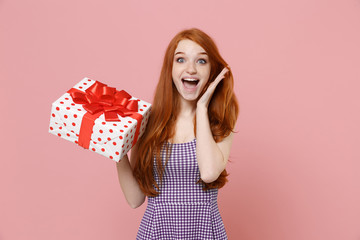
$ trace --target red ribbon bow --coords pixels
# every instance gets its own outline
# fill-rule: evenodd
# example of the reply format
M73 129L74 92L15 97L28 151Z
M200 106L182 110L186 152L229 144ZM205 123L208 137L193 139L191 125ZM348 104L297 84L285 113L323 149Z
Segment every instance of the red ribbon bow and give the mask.
M105 116L105 121L120 121L118 114L122 117L130 116L138 110L138 100L131 100L130 102L131 95L124 90L118 91L114 88L108 86L98 81L97 81L91 86L85 90L85 93L81 92L69 92L74 102L78 104L83 104L83 108L89 113L94 114L99 112L103 112Z
M114 88L108 86L98 81L94 81L96 82L83 92L77 89L73 88L67 91L70 95L75 103L82 104L84 109L87 111L82 120L79 135L78 144L87 149L89 148L93 125L95 124L95 120L104 112L106 122L107 121L120 121L118 114L122 117L128 116L138 121L132 146L136 143L143 116L137 112L138 108L138 100L132 100L130 102L131 95L124 90L118 91Z

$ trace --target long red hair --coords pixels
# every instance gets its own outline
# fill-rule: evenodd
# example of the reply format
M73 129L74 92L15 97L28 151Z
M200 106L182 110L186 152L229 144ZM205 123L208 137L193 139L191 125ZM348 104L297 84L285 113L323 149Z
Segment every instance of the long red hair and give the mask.
M187 39L191 40L197 43L207 52L211 67L209 80L199 97L200 98L210 84L227 64L220 54L217 47L212 39L204 32L196 28L191 28L180 32L171 40L166 50L159 80L154 97L151 111L146 130L138 141L138 157L134 166L133 173L143 193L148 196L155 196L160 193L153 188L160 189L153 176L153 165L154 157L156 155L157 169L161 182L164 171L164 168L160 156L161 147L165 144L166 148L166 164L171 152L168 142L175 134L175 124L179 111L180 104L179 99L180 96L172 80L172 69L174 58L174 53L180 40ZM208 110L208 116L213 137L216 142L220 142L233 131L237 118L239 110L237 100L233 91L233 76L231 70L225 74L225 77L218 85L209 103ZM216 181L209 183L203 182L200 176L196 184L203 184L203 191L213 188L220 188L224 186L227 181L228 174L225 168ZM196 137L196 117L194 117L194 134Z

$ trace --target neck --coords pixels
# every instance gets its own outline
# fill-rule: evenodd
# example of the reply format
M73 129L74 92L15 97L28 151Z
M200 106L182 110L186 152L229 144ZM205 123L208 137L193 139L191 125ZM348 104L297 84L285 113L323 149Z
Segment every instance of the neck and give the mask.
M186 117L194 117L196 110L196 101L190 101L183 99L185 98L180 97L180 107L179 116Z

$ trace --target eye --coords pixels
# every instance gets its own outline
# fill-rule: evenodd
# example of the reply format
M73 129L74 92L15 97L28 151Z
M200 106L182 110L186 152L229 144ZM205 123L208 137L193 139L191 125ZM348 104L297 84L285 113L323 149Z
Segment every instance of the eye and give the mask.
M207 63L205 59L199 59L198 61L202 64L203 64Z
M176 63L177 62L181 63L184 62L184 58L180 57L176 59Z

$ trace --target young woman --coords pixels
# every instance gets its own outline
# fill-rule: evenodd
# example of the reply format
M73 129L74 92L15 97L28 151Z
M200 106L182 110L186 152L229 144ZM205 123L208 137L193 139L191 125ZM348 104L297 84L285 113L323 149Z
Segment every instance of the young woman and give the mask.
M226 168L233 139L233 133L239 109L237 101L233 91L233 77L230 69L225 61L220 55L215 43L207 34L196 28L192 28L178 33L171 41L166 51L159 81L157 86L147 127L143 135L131 150L130 163L126 154L117 165L118 177L123 192L127 201L132 208L138 208L148 196L148 203L137 234L137 239L228 239L225 229L217 204L218 189L224 186L227 181L227 175Z

